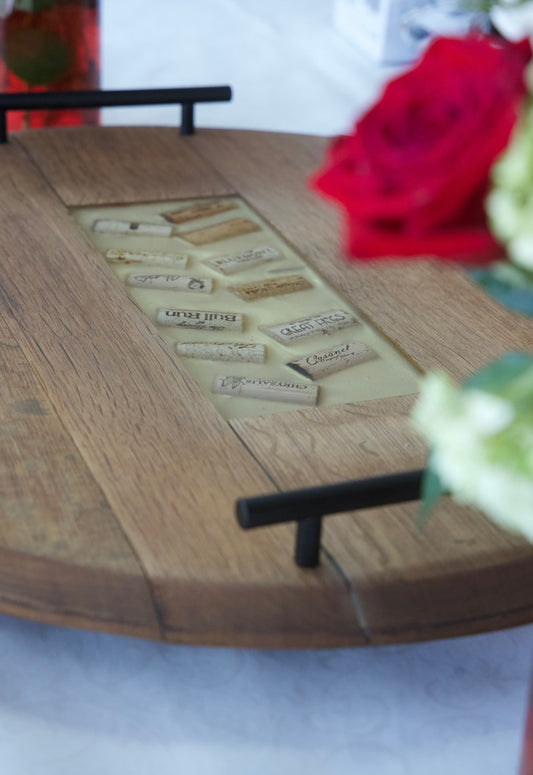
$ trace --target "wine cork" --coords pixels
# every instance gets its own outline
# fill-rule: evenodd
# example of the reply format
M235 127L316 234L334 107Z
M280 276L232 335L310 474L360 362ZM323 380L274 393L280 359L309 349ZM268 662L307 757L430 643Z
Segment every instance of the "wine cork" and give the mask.
M264 298L280 295L289 294L312 288L313 286L307 279L300 275L290 275L292 276L281 277L255 282L231 286L227 286L229 290L245 301L252 301Z
M303 271L308 268L300 265L300 266L279 267L275 267L267 271L268 274L276 274L290 272L294 272Z
M261 344L231 343L215 343L191 342L189 343L180 343L176 344L176 351L179 355L192 358L206 360L251 362L258 363L263 363L265 359L265 346Z
M283 255L277 249L267 246L262 246L251 249L239 254L233 255L225 255L206 260L205 264L225 275L233 274L265 263L282 259Z
M213 384L212 391L217 394L239 397L312 406L316 405L318 397L318 386L298 383L277 379L240 377L236 376L216 376Z
M214 216L232 210L236 208L236 204L229 200L220 199L220 200L195 204L190 206L178 209L173 211L161 213L162 216L168 221L175 224L179 224L202 218Z
M145 274L129 273L126 278L126 282L129 286L165 290L172 290L188 292L205 293L212 293L213 281L209 278L197 278L173 274Z
M125 234L132 235L168 237L172 236L172 226L165 224L158 224L134 222L105 219L99 219L94 222L92 227L93 231L110 234Z
M169 309L163 308L157 310L156 321L159 325L197 329L219 330L228 329L243 331L243 318L242 314L217 311L192 310L182 309Z
M282 344L288 344L302 339L321 334L326 335L338 330L355 325L359 323L349 312L337 309L331 309L315 315L278 324L274 326L262 326L261 330L269 336Z
M331 348L327 348L305 356L297 360L287 363L289 367L313 380L341 371L357 364L377 358L377 353L365 343L354 341L342 344Z
M177 268L185 268L188 262L189 256L185 254L170 254L145 251L137 251L110 249L105 254L106 260L111 263L126 264L146 264L160 266L167 266Z
M197 230L184 232L180 232L179 236L185 240L197 246L201 246L207 244L228 239L261 230L261 227L256 223L250 220L242 218L237 218L216 224Z

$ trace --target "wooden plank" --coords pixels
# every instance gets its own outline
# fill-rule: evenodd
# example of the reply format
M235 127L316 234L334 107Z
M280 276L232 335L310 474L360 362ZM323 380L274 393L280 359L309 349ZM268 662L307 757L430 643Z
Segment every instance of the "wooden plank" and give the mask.
M150 322L130 300L98 252L90 246L21 149L14 144L0 150L4 178L0 196L0 237L3 247L0 280L18 341L37 370L54 406L108 500L148 576L166 637L182 642L257 645L344 645L365 642L349 596L336 570L328 565L310 575L292 565L292 529L258 532L252 540L235 526L234 503L238 497L274 488L270 479L172 356ZM104 143L103 159L111 152ZM91 159L96 168L102 161Z
M423 466L427 453L426 447L409 423L409 415L415 399L412 395L371 401L266 416L232 420L231 425L272 472L282 489L313 486L395 472Z
M59 420L42 386L9 329L0 304L0 511L0 604L4 612L52 622L61 621L82 626L97 626L144 637L159 637L160 631L147 582L135 556L100 488L92 477L72 440Z
M529 543L498 528L477 511L459 506L444 498L424 530L415 527L417 504L405 504L383 509L373 509L331 518L325 537L325 543L347 575L358 601L362 619L366 624L371 644L414 641L470 634L530 623L533 616L531 581L533 577L533 549Z
M134 202L234 193L224 180L191 148L187 138L180 137L178 129L146 127L138 128L126 127L68 127L38 131L17 133L16 138L27 150L61 198L69 206Z

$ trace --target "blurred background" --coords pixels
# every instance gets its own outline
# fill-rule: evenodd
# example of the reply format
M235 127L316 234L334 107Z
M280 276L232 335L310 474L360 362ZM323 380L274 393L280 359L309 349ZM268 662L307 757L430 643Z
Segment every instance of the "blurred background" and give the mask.
M198 126L247 128L318 134L335 134L348 129L356 113L370 102L381 84L393 70L386 66L379 66L334 27L334 3L330 0L200 0L152 0L148 3L137 0L101 0L102 88L131 88L230 84L234 91L233 102L222 105L199 105L196 110ZM103 123L152 123L175 124L177 111L171 107L109 109L103 112Z

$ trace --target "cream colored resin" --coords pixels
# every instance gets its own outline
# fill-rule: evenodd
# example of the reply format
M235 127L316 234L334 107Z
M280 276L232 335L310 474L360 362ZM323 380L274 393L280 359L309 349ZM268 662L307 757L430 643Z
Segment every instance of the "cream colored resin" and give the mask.
M228 419L295 410L305 406L282 400L279 391L275 400L232 394L228 395L213 392L213 383L220 374L220 362L176 352L176 347L186 345L235 345L236 329L205 330L203 325L191 328L157 324L158 310L173 310L199 315L183 318L197 324L215 313L227 316L241 315L244 321L242 333L238 333L239 345L266 345L265 362L239 361L236 373L240 379L295 383L300 379L289 365L326 349L335 350L355 340L375 352L377 357L316 379L301 376L302 384L319 387L317 405L321 407L418 392L418 374L394 348L374 331L341 296L326 283L277 232L273 231L240 197L227 197L77 209L73 215L103 254L110 250L137 254L174 256L179 263L188 254L187 275L215 279L212 294L194 294L186 291L127 286L125 277L132 272L132 266L122 262L109 264L135 302L158 327L161 335L221 414ZM217 213L172 226L172 237L164 237L135 233L108 233L92 231L92 225L97 220L170 225L162 215L186 209ZM259 283L290 274L304 276L313 288L287 294L259 299L251 303L233 294L229 287L236 284L236 272L240 284ZM283 343L265 333L305 319L314 319L334 310L339 311L343 320L349 321L349 327L326 331L319 326L308 336ZM179 236L194 227L197 231L218 225L231 217L255 223L254 232L230 236L212 244L194 245ZM135 261L135 274L154 274L153 260L147 258L146 263ZM232 204L231 211L208 207L217 202Z

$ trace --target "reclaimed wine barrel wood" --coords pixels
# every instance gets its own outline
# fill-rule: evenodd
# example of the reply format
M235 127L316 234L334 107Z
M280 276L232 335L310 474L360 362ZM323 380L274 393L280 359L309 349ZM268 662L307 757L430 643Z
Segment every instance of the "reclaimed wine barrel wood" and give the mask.
M533 349L533 323L493 303L461 270L425 261L352 266L339 259L337 214L306 189L306 178L320 163L326 141L319 138L256 132L205 130L184 139L174 129L109 127L44 130L17 134L0 151L0 246L0 611L23 617L180 643L264 647L327 647L398 642L461 635L533 621L533 549L522 540L499 530L480 514L444 500L425 530L415 527L416 503L332 516L325 521L320 567L303 571L292 562L294 528L288 525L244 533L235 522L237 498L423 467L428 453L409 422L413 394L246 418L223 419L161 337L155 324L134 304L104 258L71 217L71 207L239 195L420 373L440 367L459 380L509 349Z

